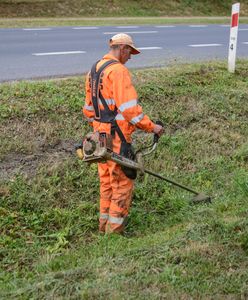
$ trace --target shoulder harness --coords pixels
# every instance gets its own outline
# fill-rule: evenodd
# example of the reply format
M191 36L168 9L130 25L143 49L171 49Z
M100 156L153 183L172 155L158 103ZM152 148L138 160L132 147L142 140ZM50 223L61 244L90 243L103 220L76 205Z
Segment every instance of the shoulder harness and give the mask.
M99 122L106 123L111 123L111 135L114 136L115 132L117 132L122 142L126 143L126 140L124 136L115 119L115 118L118 113L116 106L114 110L110 110L110 109L104 98L101 93L102 81L103 74L104 69L113 64L119 63L118 61L114 60L110 60L106 62L98 69L100 70L96 71L96 67L99 61L98 61L92 66L90 76L91 96L95 115L94 119ZM99 102L99 98L104 108L103 110L100 109Z

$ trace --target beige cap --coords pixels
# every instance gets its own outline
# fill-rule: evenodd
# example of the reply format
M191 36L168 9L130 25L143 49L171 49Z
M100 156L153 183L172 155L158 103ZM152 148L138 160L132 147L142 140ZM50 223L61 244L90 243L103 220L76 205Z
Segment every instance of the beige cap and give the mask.
M120 33L115 35L110 39L109 44L110 46L115 45L120 45L122 44L130 46L132 49L132 50L131 54L135 55L140 53L140 51L135 47L132 39L131 36L128 35L124 33Z

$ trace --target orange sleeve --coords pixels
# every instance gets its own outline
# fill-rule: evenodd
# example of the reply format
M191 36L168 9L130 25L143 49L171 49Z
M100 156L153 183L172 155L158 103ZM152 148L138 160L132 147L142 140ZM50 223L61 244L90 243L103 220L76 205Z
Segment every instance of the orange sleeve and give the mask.
M131 81L131 77L129 72L125 66L117 64L119 65L114 69L112 73L113 89L113 98L115 99L116 105L119 111L128 122L141 129L148 132L152 132L154 128L155 124L151 121L149 117L143 113L142 107L138 103L138 99L137 93Z
M85 118L90 124L91 126L93 123L95 114L94 111L93 104L91 98L91 91L90 87L89 72L86 77L85 88L85 92L86 96L85 99L85 103L82 109L83 114Z

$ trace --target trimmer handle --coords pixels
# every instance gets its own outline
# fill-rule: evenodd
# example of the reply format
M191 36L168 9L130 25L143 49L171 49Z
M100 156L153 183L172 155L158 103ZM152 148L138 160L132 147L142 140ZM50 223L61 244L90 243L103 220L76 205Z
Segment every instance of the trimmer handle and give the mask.
M158 143L159 137L159 135L158 134L154 134L153 143L155 143L153 144ZM155 124L159 125L163 127L164 127L164 126L163 122L158 120L158 121L155 122Z

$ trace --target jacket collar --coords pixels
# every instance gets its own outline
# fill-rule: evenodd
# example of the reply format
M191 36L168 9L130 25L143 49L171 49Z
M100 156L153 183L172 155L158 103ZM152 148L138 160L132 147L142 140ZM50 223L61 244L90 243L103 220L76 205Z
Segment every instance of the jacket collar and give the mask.
M114 56L108 53L102 57L104 58L102 59L111 60L115 60L119 62L119 60Z

